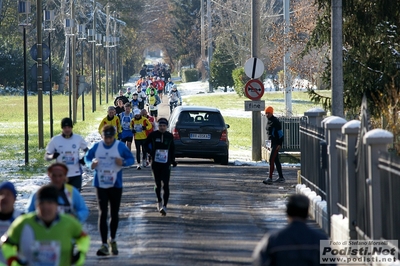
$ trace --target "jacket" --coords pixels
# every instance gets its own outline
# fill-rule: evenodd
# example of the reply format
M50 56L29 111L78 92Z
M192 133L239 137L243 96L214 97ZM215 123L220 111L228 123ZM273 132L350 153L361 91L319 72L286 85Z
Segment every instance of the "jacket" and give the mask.
M319 254L320 250L320 240L328 240L328 237L323 233L311 228L304 222L296 220L287 225L287 227L269 236L265 235L263 239L258 244L253 253L253 266L273 266L315 266L320 265L320 258Z
M278 118L272 115L268 120L267 123L266 129L267 139L270 140L271 140L271 144L272 146L277 145L282 145L284 137L282 129L281 124Z
M134 118L131 121L130 126L131 130L134 130L134 139L138 140L142 140L147 138L148 135L150 130L151 130L152 126L151 122L146 118L142 116L141 117L141 118L137 120L138 119ZM143 130L143 125L145 128L145 130Z
M173 136L169 131L162 133L158 130L151 133L150 133L144 145L145 150L148 152L153 159L153 164L158 164L158 163L154 161L155 155L157 149L168 150L168 161L164 164L169 165L175 163L175 146Z

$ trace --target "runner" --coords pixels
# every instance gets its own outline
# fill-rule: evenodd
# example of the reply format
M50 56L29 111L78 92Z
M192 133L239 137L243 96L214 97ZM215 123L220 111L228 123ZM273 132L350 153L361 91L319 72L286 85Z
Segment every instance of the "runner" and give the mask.
M132 119L133 119L133 114L131 111L131 106L128 102L125 105L125 112L121 113L120 116L121 125L122 129L122 133L119 134L119 138L128 148L131 152L131 146L133 138L133 134L130 128L130 124Z
M115 129L115 138L118 138L118 134L122 132L120 121L118 116L116 116L116 111L115 107L111 106L109 106L108 109L107 116L103 119L99 125L98 130L98 131L100 135L102 134L102 130L105 125L110 125L114 127Z
M66 183L67 178L66 176L68 169L66 165L62 163L54 163L47 168L47 174L51 180L51 184L55 186L59 190L58 205L58 213L65 214L63 213L69 214L73 216L78 219L81 223L85 222L89 214L89 211L82 196L76 188ZM27 212L31 212L35 211L36 193L33 193L28 201Z
M149 107L150 115L154 117L157 122L158 110L158 106L161 102L157 94L156 95L156 91L153 87L150 91L150 93L148 96L148 103Z
M138 164L137 169L137 170L141 170L141 158L143 159L142 162L142 166L145 167L147 166L147 155L144 146L148 133L149 130L151 130L152 126L151 122L146 118L142 116L140 110L136 109L134 111L134 117L131 121L131 123L130 127L134 135L134 139L136 150L136 159ZM142 157L141 154L141 150L142 152Z
M151 167L153 175L155 182L155 191L157 198L157 208L160 213L165 216L167 212L167 206L170 194L169 185L170 178L171 164L175 167L177 166L175 159L175 148L173 136L170 132L167 131L168 124L168 120L164 118L160 118L158 122L159 130L151 132L145 143L146 150L150 155L152 159ZM162 199L161 195L161 187L164 191Z
M122 167L129 166L134 163L134 158L130 150L121 142L115 139L116 132L114 127L110 125L105 125L102 130L102 141L95 143L85 155L85 161L91 168L95 170L93 184L96 189L99 213L98 225L102 243L101 247L97 252L97 256L105 256L110 255L110 250L112 255L118 255L118 251L116 239L116 233L118 228L119 218L119 211L121 200L123 183L122 176ZM108 226L107 221L109 203L110 205L110 220ZM107 242L108 232L108 227L110 228L110 238Z
M81 164L84 165L84 160L79 158L79 153L81 149L84 153L88 150L88 146L86 142L83 137L77 134L73 134L72 130L73 126L72 120L69 118L64 118L61 122L62 133L53 137L48 144L46 148L45 160L49 161L54 159L58 162L66 164L68 168L68 173L67 175L68 179L67 183L73 186L79 190L77 191L81 191L82 187L82 169Z
M3 254L9 265L52 265L67 266L74 265L84 265L85 257L90 245L90 238L82 229L82 225L76 219L69 215L57 213L59 191L54 185L45 185L39 189L36 195L36 212L29 213L19 216L11 225L5 234L1 237ZM73 256L73 241L76 245L77 253Z

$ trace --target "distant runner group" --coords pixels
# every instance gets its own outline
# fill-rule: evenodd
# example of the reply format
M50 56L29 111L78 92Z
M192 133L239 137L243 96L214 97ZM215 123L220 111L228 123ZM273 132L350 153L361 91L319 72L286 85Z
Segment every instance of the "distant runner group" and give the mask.
M131 150L133 140L136 147L137 170L150 166L155 184L156 206L161 215L166 216L169 196L169 183L171 167L176 166L173 136L167 131L168 119L158 118L157 105L161 102L153 83L143 91L139 85L136 93L132 93L130 88L115 99L116 106L108 106L107 115L99 124L99 129L102 139L89 148L85 140L79 135L72 132L73 122L69 117L61 120L61 133L51 139L46 148L45 159L56 161L47 168L47 174L50 179L50 183L41 187L37 192L31 195L25 213L18 212L14 207L17 193L13 184L9 182L0 183L0 226L1 242L0 265L84 265L86 256L90 246L90 236L83 231L82 225L88 217L89 211L83 198L80 194L82 187L82 164L94 170L93 186L96 190L96 194L99 212L98 227L102 243L96 254L100 256L119 255L116 237L119 221L119 212L123 190L122 169L133 165L135 160ZM177 92L176 86L172 85L171 90ZM108 208L111 216L108 221ZM129 100L124 102L125 97ZM162 188L164 192L161 197Z

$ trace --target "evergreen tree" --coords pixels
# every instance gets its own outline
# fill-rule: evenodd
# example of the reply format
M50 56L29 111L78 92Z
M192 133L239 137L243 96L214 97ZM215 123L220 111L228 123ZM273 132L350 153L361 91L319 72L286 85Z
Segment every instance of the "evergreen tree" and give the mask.
M210 65L210 80L209 80L213 87L217 87L220 86L224 87L224 91L226 92L228 86L233 86L234 84L232 73L236 66L234 61L224 44L222 44L217 47Z
M399 34L400 18L400 1L378 0L372 2L368 0L360 0L358 1L343 1L343 64L344 86L344 105L348 112L357 113L361 104L362 96L365 93L370 103L369 107L372 115L379 116L382 111L377 102L383 103L387 106L397 106L396 111L399 107L396 98L391 91L396 88L398 94L400 89L400 78L398 64L400 60L399 46L400 38ZM321 47L330 43L331 9L331 0L315 0L319 7L324 12L319 18L310 43L313 46ZM325 82L330 85L330 60L325 71ZM317 93L312 92L315 101L322 100Z

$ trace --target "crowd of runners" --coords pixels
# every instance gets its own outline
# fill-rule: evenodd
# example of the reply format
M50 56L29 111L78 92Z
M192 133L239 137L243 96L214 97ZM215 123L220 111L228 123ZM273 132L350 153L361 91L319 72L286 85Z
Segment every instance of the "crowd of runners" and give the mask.
M122 172L124 168L133 166L136 158L136 169L140 170L144 167L151 167L155 185L156 207L161 215L166 216L169 196L169 183L171 167L176 166L173 136L167 129L169 121L165 118L158 118L158 105L164 100L174 104L183 104L176 85L170 79L165 82L161 77L145 77L138 80L135 88L127 88L125 92L121 91L114 101L115 105L108 107L107 114L98 126L102 140L90 147L80 135L73 133L73 122L69 117L61 120L61 134L54 136L47 145L44 157L49 161L56 161L47 168L47 174L50 179L50 183L42 187L30 197L25 213L15 210L16 190L11 182L0 183L0 226L1 240L0 265L84 265L86 256L90 246L90 236L83 231L82 225L88 217L89 211L81 194L83 166L84 164L95 172L92 184L96 191L99 213L98 228L102 243L96 253L98 256L119 255L116 238L119 220L119 212L123 188ZM132 151L132 141L135 145L136 157Z

